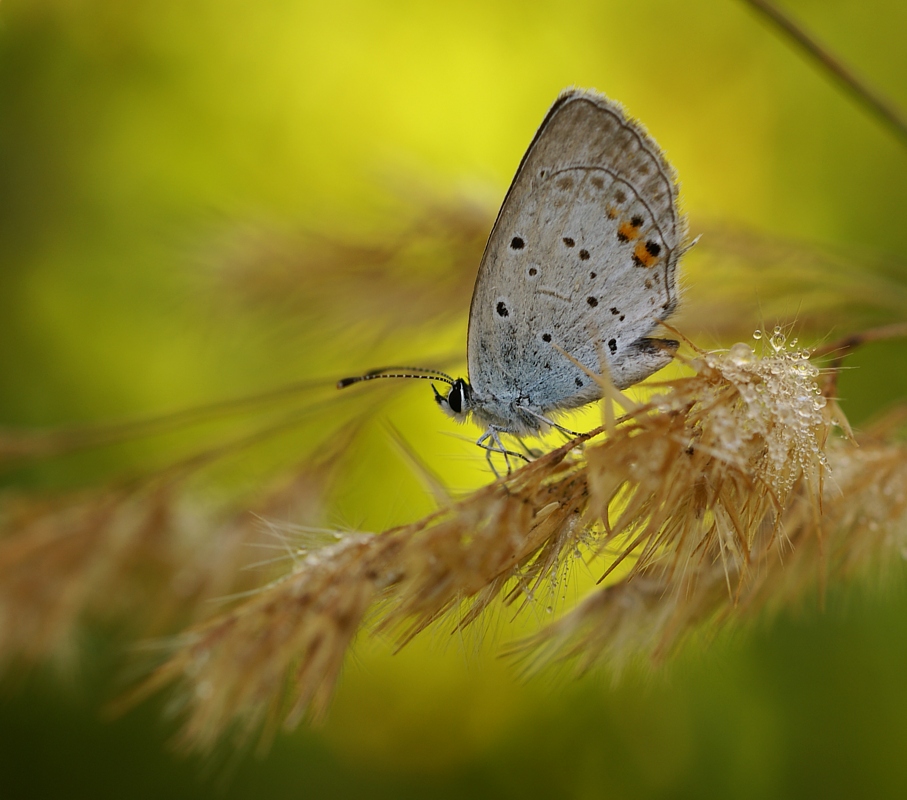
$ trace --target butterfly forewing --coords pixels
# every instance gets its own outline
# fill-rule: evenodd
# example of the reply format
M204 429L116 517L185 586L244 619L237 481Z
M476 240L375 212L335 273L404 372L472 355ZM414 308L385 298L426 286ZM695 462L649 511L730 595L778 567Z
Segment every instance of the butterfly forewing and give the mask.
M556 348L560 348L596 374L605 358L613 380L619 387L642 379L636 341L647 336L677 306L676 265L686 230L678 208L674 173L656 144L637 123L627 119L620 106L593 92L567 91L553 105L523 159L497 218L479 269L471 307L468 344L469 373L475 396L528 403L539 409L573 408L595 399L600 393L593 381Z

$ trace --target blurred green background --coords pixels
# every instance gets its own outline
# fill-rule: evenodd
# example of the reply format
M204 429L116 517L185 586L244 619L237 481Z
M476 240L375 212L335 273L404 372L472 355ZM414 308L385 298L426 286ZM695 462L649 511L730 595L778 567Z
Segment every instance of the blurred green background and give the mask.
M382 284L358 291L338 279L336 303L308 309L305 269L294 302L251 302L229 268L255 243L329 234L360 242L388 236L430 204L422 197L460 197L486 231L531 135L561 88L598 87L642 120L678 169L691 223L743 226L784 241L824 242L856 255L852 279L857 287L879 279L905 290L907 150L739 2L400 2L138 2L35 0L0 5L0 420L8 427L31 427L135 417L263 390L299 378L338 376L390 362L459 353L461 371L467 302L421 320L419 298L405 305ZM903 568L890 584L837 587L787 616L691 645L669 666L651 674L643 667L615 683L605 671L576 680L561 670L523 684L492 646L515 635L505 617L462 640L440 630L393 656L388 642L364 640L350 659L331 716L323 727L282 737L264 760L225 754L205 762L171 756L162 704L150 703L124 718L105 722L98 710L115 690L123 643L103 628L86 634L78 659L62 676L51 671L8 678L0 705L0 793L2 797L768 797L902 797L907 780L907 595ZM897 0L787 0L783 5L894 102L907 107L907 5ZM327 522L377 530L417 518L433 506L419 480L379 426L369 436L325 513ZM483 458L434 408L425 385L400 389L379 412L454 489L487 481ZM857 426L907 394L905 348L896 343L872 346L856 357L840 385L846 411ZM18 486L75 485L105 471L159 460L152 442L80 466L36 465L13 477ZM740 323L744 331L809 315L794 293ZM758 307L773 290L756 272L729 288L728 303ZM703 343L722 342L708 317L682 316L684 333ZM685 298L693 309L711 277L691 260ZM844 315L817 335L832 338L855 324ZM243 462L231 479L254 481L255 465ZM455 285L471 286L476 264L458 271ZM860 277L862 255L877 271ZM424 268L411 252L408 269Z

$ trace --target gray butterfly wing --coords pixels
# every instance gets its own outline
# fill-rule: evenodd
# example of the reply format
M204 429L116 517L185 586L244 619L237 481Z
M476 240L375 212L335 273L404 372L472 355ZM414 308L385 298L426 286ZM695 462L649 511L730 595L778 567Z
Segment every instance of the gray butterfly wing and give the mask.
M676 268L685 236L685 222L678 209L676 178L660 149L639 124L627 119L620 106L593 92L572 89L562 94L551 108L521 162L489 238L476 281L470 312L468 343L468 369L476 404L502 409L512 402L524 403L542 411L582 406L601 395L589 377L555 348L555 344L596 374L604 358L618 388L640 381L669 361L671 355L645 339L677 306Z

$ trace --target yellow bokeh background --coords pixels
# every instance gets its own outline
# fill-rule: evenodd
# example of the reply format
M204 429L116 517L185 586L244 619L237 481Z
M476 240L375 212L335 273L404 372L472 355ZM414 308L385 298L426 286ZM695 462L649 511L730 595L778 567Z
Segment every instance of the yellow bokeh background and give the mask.
M303 378L334 378L386 363L457 354L449 369L463 371L467 307L453 308L442 322L387 334L365 314L343 326L261 305L249 307L216 286L234 233L258 229L380 238L418 207L419 192L464 198L490 221L533 132L561 88L594 87L623 103L654 135L680 174L683 201L692 221L743 226L781 241L820 242L871 258L893 287L907 285L907 148L736 0L600 2L280 2L137 2L36 0L0 6L0 421L14 428L136 417L251 393ZM63 677L50 671L14 678L0 704L0 797L705 797L896 797L907 783L906 578L902 571L882 592L870 583L834 588L795 612L692 643L659 672L632 669L618 681L605 670L576 679L564 668L524 683L494 646L536 627L545 610L512 625L507 611L460 637L439 629L393 655L391 642L363 637L350 660L326 725L281 737L264 760L223 756L210 767L169 755L162 703L104 722L97 711L117 688L118 632L92 630ZM352 402L382 404L327 508L325 523L376 531L417 518L434 507L429 493L385 426L391 425L454 491L475 487L489 478L475 435L440 417L422 383L385 392L360 391ZM893 0L787 0L783 5L877 89L907 108L907 4ZM902 342L867 347L841 381L845 409L857 426L907 393L907 363ZM12 478L16 486L69 487L116 469L160 461L153 441L71 465L35 464ZM259 458L284 458L318 438L318 423L240 464L224 477L227 487L254 483ZM776 322L795 327L803 297L789 296L766 317L740 321L744 332ZM770 290L755 273L727 299L755 307ZM690 307L713 278L692 256L684 292ZM682 316L684 333L700 342L722 344L709 320ZM597 576L588 573L567 591L566 604ZM381 309L382 317L405 319L413 306ZM853 330L844 315L819 336Z

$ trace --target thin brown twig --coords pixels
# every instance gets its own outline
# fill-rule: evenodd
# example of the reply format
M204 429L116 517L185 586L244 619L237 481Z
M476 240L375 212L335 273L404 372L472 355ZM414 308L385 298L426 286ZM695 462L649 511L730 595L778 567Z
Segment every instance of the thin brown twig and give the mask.
M766 18L780 31L816 62L870 112L901 140L902 144L907 145L907 119L895 105L872 88L815 39L801 26L769 0L742 0Z
M319 388L323 389L333 384L331 379L298 382L249 396L205 404L151 417L120 422L67 426L46 430L17 431L9 429L0 429L0 458L7 461L42 458L116 444L126 441L159 435L200 423L206 423L225 416L251 413L268 404L294 397Z
M858 348L871 342L907 337L907 323L896 323L888 325L881 326L848 336L817 348L812 353L812 358L819 358L827 356L834 356L826 368L826 373L823 385L823 392L833 406L837 409L838 382L842 366L846 358ZM834 415L837 423L851 441L855 441L854 435L844 414L842 412Z
M851 335L822 346L816 348L812 353L812 357L816 358L834 354L836 357L832 367L837 368L846 356L858 347L871 342L880 341L897 338L907 337L907 322L882 326Z

